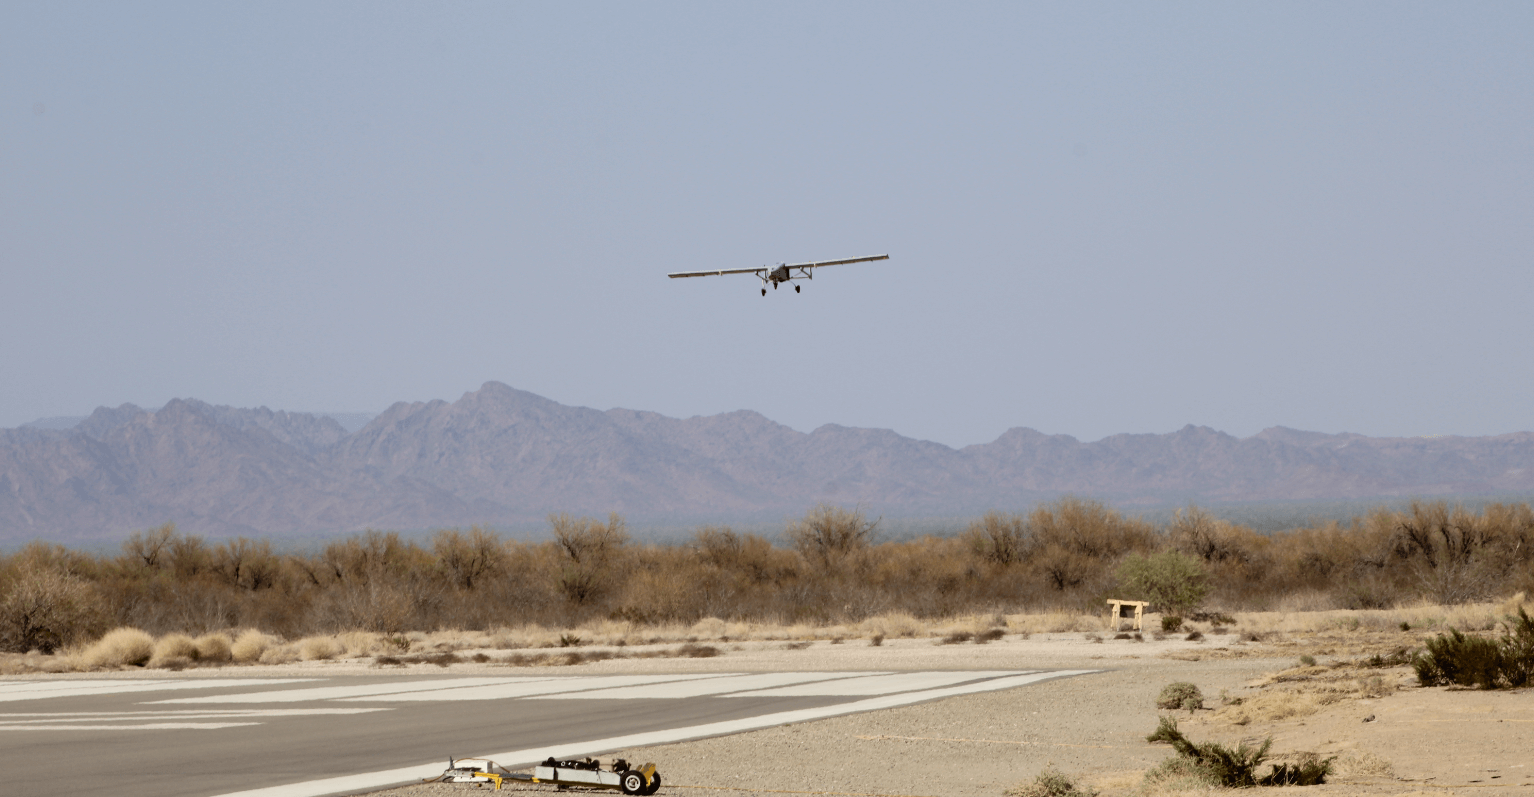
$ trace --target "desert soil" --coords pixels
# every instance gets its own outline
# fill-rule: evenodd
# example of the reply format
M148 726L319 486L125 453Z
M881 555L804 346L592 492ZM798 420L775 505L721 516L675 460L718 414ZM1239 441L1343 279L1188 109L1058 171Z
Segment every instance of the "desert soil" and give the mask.
M1101 673L867 714L847 716L735 735L600 755L656 763L663 777L662 793L716 797L779 794L828 794L879 797L999 797L1051 766L1106 796L1171 792L1143 786L1143 774L1171 755L1170 747L1145 742L1161 714L1173 714L1191 740L1257 743L1271 735L1276 761L1307 751L1336 757L1336 772L1324 786L1288 788L1286 794L1349 795L1534 795L1534 690L1488 692L1417 687L1408 667L1364 668L1361 657L1421 641L1403 634L1360 632L1298 635L1247 643L1229 635L1198 641L1095 640L1083 633L1034 634L986 644L937 645L930 639L891 640L876 648L861 640L791 649L779 642L727 646L723 656L705 659L622 659L546 670L563 674L710 671L856 670L1049 668L1102 669ZM1208 709L1198 712L1157 710L1154 700L1165 684L1188 681L1202 689ZM422 784L377 793L389 797L435 797L488 790L471 784ZM1317 666L1298 666L1300 655L1314 655ZM508 791L553 790L507 784Z

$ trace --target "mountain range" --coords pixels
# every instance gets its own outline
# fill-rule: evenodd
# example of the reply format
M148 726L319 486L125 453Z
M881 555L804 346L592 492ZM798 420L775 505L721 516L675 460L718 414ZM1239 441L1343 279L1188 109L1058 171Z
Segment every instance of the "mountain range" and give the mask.
M1093 496L1123 508L1180 504L1534 492L1534 432L1484 437L1378 438L1272 428L1244 439L1192 424L1170 434L1120 434L1092 442L1015 427L992 442L957 449L884 430L827 425L803 434L749 410L679 420L643 410L574 408L493 381L457 400L395 404L354 432L325 415L210 405L179 398L152 412L130 405L100 409L72 426L59 422L0 430L0 540L107 541L172 520L184 531L212 536L325 534L373 528L409 530L479 524L505 528L539 522L551 512L603 515L616 510L635 522L683 524L783 520L819 502L861 505L877 515L913 517L977 515L989 509L1018 510L1065 493Z

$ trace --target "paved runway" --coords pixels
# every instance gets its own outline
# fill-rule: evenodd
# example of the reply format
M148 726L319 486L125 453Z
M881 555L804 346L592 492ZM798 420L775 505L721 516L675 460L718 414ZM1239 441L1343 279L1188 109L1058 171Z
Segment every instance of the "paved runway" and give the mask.
M477 677L380 675L301 678L0 681L0 766L7 795L75 794L91 780L116 797L207 797L237 793L249 797L318 797L386 787L440 774L450 757L487 757L513 769L552 755L563 758L731 733L1013 687L1091 671L1005 671L700 673L660 675Z

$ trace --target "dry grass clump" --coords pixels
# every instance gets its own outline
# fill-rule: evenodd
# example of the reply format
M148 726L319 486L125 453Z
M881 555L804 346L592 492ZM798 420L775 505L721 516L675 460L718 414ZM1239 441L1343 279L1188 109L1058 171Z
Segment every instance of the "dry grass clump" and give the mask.
M208 633L197 638L194 642L197 653L196 659L200 662L214 664L226 664L233 660L231 639L224 633Z
M277 638L254 629L249 629L239 634L231 646L231 655L233 662L241 664L251 664L260 661L267 650L280 642Z
M276 665L289 664L301 660L302 652L299 644L277 644L264 648L256 662L265 665Z
M332 637L309 637L295 643L302 659L306 661L329 660L341 655L346 651L345 646L339 641Z
M891 612L865 619L857 625L859 635L870 636L877 635L886 638L915 638L926 630L924 624L912 615L904 612Z
M90 669L113 668L127 666L144 666L154 654L154 639L147 633L136 628L118 628L110 631L97 641L88 646L80 657L82 664Z
M1213 715L1216 720L1234 725L1243 726L1256 722L1265 723L1306 716L1316 713L1325 702L1314 694L1282 690L1276 690L1256 695L1217 709Z
M181 669L198 660L200 653L193 639L185 634L169 634L162 637L154 643L152 655L147 664L148 667L160 669Z
M1335 766L1338 775L1348 776L1394 777L1393 765L1389 761L1373 753L1366 751L1353 750L1342 754L1337 758Z

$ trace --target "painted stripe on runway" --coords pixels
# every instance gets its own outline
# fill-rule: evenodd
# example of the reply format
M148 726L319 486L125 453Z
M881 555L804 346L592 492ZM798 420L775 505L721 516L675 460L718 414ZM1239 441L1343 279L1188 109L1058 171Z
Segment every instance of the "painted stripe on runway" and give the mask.
M1094 673L1101 670L1064 670L1005 677L958 686L870 698L861 701L667 730L648 732L551 747L517 750L487 757L508 768L525 767L552 756L563 759L637 747L647 747L693 739L726 735L855 713L892 708L948 697L1016 687L1055 678ZM292 784L228 793L219 797L324 797L398 785L438 776L447 767L440 762L362 774L335 777Z
M383 695L367 698L349 698L346 702L361 701L416 702L451 701L475 701L546 696L578 691L677 681L711 679L739 673L704 673L683 675L566 677L555 677L541 681L391 695Z
M249 686L297 683L318 680L313 678L282 678L278 679L228 679L164 680L113 682L108 686L95 685L40 688L28 691L0 693L0 702L6 702L52 698L192 689L227 688L241 688ZM41 684L58 684L70 682L37 682Z
M142 718L159 720L168 719L249 718L321 715L349 715L394 710L389 708L376 707L369 708L258 709L242 710L168 710L101 712L22 713L0 715L0 721L8 724L87 721L121 720ZM17 719L23 717L44 718L23 720Z
M712 679L662 683L559 694L549 696L560 699L587 699L596 700L619 699L675 699L724 694L749 689L761 689L776 686L827 680L855 678L882 673L851 672L792 672L788 673L765 673L730 676Z
M837 681L797 685L737 692L725 697L793 697L816 696L870 696L937 688L979 679L1025 674L1029 671L1004 671L950 672L945 671L902 673L880 675Z
M225 723L157 723L126 725L79 725L75 724L53 725L16 725L0 723L0 731L115 731L138 730L182 730L195 729L204 730L256 725L262 724L258 722L227 722Z
M154 681L141 679L135 680L121 679L117 680L105 679L80 679L73 680L0 682L0 694L33 691L44 691L67 688L98 687L126 685L142 685Z
M259 703L325 700L378 695L429 691L446 689L550 680L551 677L455 678L344 686L316 687L276 691L204 696L153 701L154 704Z

